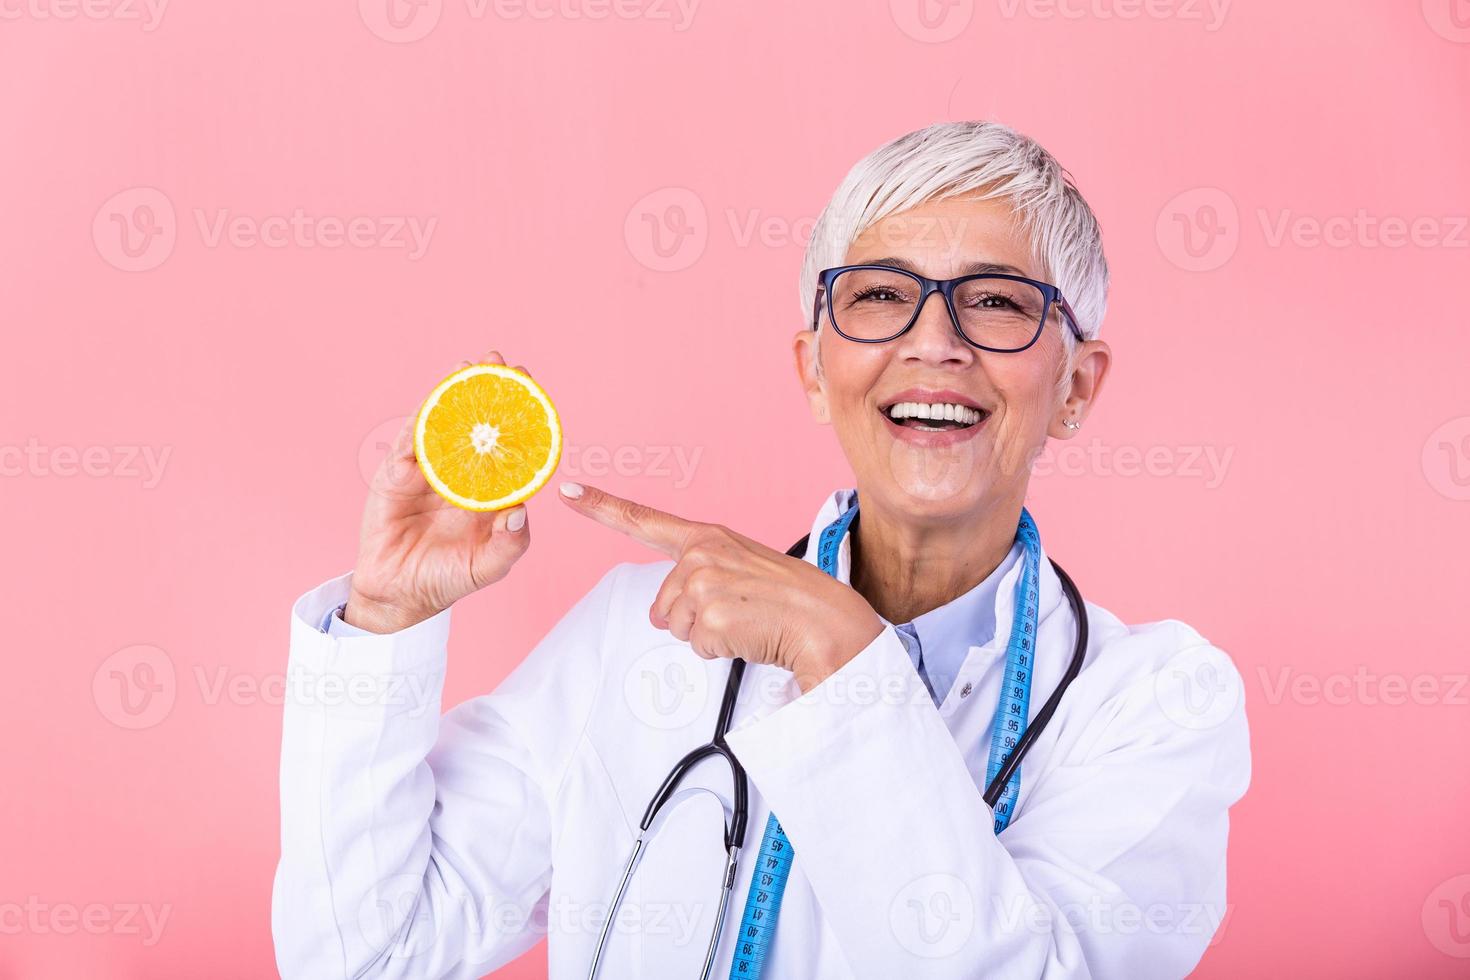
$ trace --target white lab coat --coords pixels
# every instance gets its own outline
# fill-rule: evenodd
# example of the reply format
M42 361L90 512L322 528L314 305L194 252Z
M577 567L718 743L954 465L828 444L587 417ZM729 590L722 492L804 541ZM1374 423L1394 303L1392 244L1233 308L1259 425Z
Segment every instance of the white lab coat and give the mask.
M1249 751L1240 677L1226 655L1176 619L1130 627L1090 602L1091 637L1085 666L1023 764L1019 808L1000 838L982 794L1019 564L1014 562L996 592L997 637L970 651L944 703L936 709L893 627L804 697L785 670L749 664L728 742L750 776L750 824L712 976L727 977L767 816L773 807L796 853L765 975L772 980L819 978L1179 977L1193 969L1225 916L1227 810L1249 783ZM450 612L393 635L335 638L317 630L323 616L347 597L347 575L305 594L294 607L281 768L282 848L271 909L278 964L284 977L480 977L549 937L549 974L557 980L585 977L598 933L648 800L678 759L711 736L730 661L702 659L647 618L670 561L617 564L560 620L495 691L439 713ZM605 951L602 978L696 977L714 920L722 866L722 804L731 800L729 769L708 759L684 783L694 789L666 806ZM1075 619L1043 554L1032 716L1052 693L1072 655ZM813 544L852 491L837 491L812 521ZM850 555L844 541L837 571L847 581Z

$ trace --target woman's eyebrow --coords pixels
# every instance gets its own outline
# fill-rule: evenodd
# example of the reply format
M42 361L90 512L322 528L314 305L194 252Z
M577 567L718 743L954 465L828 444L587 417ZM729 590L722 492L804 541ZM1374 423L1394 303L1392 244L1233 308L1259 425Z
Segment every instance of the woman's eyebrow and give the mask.
M999 273L1026 276L1025 271L1009 264L989 262L971 262L961 267L959 275L975 275L991 273ZM885 265L890 266L920 275L924 275L913 263L901 257L891 256L872 260L866 264Z

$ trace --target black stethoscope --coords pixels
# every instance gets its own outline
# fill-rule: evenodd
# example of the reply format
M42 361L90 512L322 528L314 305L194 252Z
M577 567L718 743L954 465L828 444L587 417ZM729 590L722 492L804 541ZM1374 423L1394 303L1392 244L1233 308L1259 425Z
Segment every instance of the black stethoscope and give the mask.
M711 755L722 757L731 768L733 785L733 814L725 829L726 863L714 930L706 953L701 980L708 977L718 945L730 893L734 885L739 852L743 846L748 819L748 785L745 771L725 741L734 712L747 663L741 658L733 658L712 739L686 754L675 764L647 806L638 835L603 926L592 960L589 980L595 980L608 933L645 846L647 834L658 813L693 767ZM1054 560L1050 560L1078 624L1073 656L1055 691L1038 712L984 793L985 804L993 808L1022 760L1051 719L1063 695L1081 669L1088 645L1089 623L1084 601L1073 580ZM808 532L785 553L789 556L803 559L810 536Z

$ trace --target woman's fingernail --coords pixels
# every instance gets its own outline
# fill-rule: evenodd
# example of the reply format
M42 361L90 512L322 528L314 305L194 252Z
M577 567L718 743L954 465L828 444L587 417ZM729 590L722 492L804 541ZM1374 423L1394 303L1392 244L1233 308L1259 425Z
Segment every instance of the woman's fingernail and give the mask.
M584 489L581 484L574 482L563 482L560 486L560 492L566 497L575 499L582 496Z
M524 507L518 507L508 516L506 524L507 529L512 532L518 532L525 526L527 513Z

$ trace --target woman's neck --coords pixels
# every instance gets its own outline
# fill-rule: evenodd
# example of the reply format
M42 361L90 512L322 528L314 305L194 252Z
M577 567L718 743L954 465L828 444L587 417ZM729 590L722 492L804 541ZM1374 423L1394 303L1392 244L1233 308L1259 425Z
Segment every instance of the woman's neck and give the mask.
M908 514L897 520L878 502L860 498L860 514L854 534L850 535L851 559L851 584L883 618L894 624L906 623L965 594L993 573L1013 547L1022 504L993 507L968 518L918 524Z

